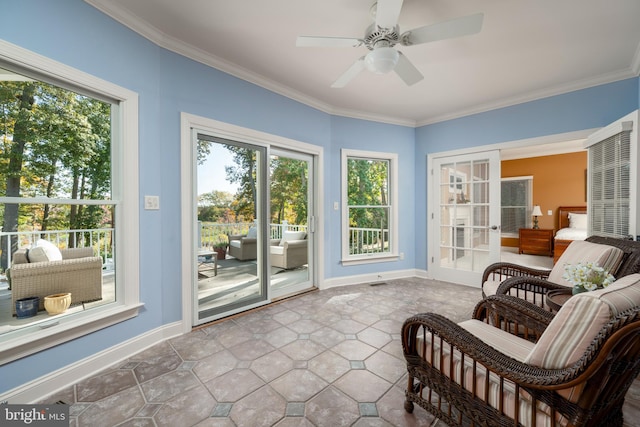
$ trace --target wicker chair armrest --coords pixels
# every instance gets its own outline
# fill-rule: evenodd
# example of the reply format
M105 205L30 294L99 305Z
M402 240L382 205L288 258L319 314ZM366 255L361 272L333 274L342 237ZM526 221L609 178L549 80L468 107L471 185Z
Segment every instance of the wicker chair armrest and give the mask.
M496 325L500 325L503 330L517 335L530 340L536 341L546 328L554 317L553 313L527 301L520 298L509 295L492 295L480 301L474 309L473 318L479 320Z
M545 279L549 276L551 270L529 268L518 264L502 262L498 262L490 265L483 272L482 283L483 283L490 279L495 280L503 280L508 277L537 277Z
M503 281L497 289L496 294L500 294L504 295L508 294L511 289L515 289L524 290L529 292L544 293L548 292L550 290L563 289L567 289L567 287L562 285L557 284L541 278L531 277L513 277Z
M585 379L579 378L583 365L578 363L568 368L560 369L545 369L521 362L509 356L490 346L463 328L446 318L435 313L422 313L409 318L404 323L402 329L402 342L405 358L410 365L420 365L429 364L418 354L418 336L434 337L434 341L444 340L442 346L448 348L450 344L466 358L471 358L499 376L529 389L563 389L574 385ZM433 369L438 369L433 365L428 365Z

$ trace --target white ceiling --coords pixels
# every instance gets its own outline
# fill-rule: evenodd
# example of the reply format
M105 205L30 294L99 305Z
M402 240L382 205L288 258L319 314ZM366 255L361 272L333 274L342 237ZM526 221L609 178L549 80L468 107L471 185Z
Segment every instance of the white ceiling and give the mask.
M635 76L640 74L640 1L636 0L405 0L398 20L402 32L429 24L480 12L485 14L480 34L409 47L397 46L424 75L426 79L408 88L395 73L380 75L364 71L341 90L329 87L356 59L367 53L367 48L299 48L295 46L297 35L349 37L363 38L366 27L372 22L369 13L373 0L84 0L161 46L329 113L411 126L423 125Z

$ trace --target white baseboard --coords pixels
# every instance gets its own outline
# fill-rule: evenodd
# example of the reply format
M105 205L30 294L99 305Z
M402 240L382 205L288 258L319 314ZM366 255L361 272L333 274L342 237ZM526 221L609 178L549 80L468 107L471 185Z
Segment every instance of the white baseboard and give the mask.
M24 384L0 395L0 403L23 404L31 404L36 403L50 395L71 386L105 368L126 359L147 348L168 339L184 333L182 322L174 322L130 339L91 356Z
M414 269L410 269L406 270L401 270L386 272L338 277L324 280L319 289L327 289L340 286L357 285L359 284L379 282L394 279L413 277L420 277L419 271Z

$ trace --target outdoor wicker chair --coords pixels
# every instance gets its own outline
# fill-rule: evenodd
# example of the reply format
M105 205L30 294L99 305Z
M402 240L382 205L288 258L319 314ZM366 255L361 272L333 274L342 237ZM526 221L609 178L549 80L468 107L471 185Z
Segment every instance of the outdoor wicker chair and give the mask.
M228 239L229 255L241 261L254 260L257 258L257 237L249 237L246 235L233 235L229 234Z
M524 300L510 295L496 295L485 298L477 305L472 319L457 324L435 313L419 314L406 320L402 328L402 343L408 371L405 410L411 414L416 403L451 426L623 426L622 408L625 396L640 369L640 273L621 278L605 289L575 295L567 301L556 315ZM513 335L509 331L518 331L519 335Z
M566 289L572 285L562 278L565 265L591 261L604 268L617 278L640 272L640 242L616 238L597 236L591 236L584 241L578 241L572 242L551 270L542 270L529 268L511 263L495 263L485 269L482 280L482 297L497 294L508 294L525 299L541 307L545 307L545 296L548 291L558 289Z
M36 262L29 262L24 249L19 250L14 253L12 265L10 270L12 303L12 313L16 314L15 303L18 299L35 296L40 297L39 310L44 310L44 297L53 294L71 292L72 305L102 300L102 258L94 256L92 247L86 248L73 248L60 250L63 260Z

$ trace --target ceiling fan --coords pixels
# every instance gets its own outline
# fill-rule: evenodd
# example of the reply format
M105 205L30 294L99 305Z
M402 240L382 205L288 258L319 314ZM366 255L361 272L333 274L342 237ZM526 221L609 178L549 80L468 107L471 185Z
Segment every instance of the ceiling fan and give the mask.
M295 46L302 47L354 47L365 46L371 51L360 58L330 86L338 89L344 86L365 69L380 74L387 73L393 70L409 87L425 78L403 53L393 48L397 44L408 46L431 42L474 34L481 30L483 19L483 13L475 14L421 27L401 33L397 23L402 5L404 0L378 0L371 8L370 13L375 22L366 29L364 38L298 36Z

